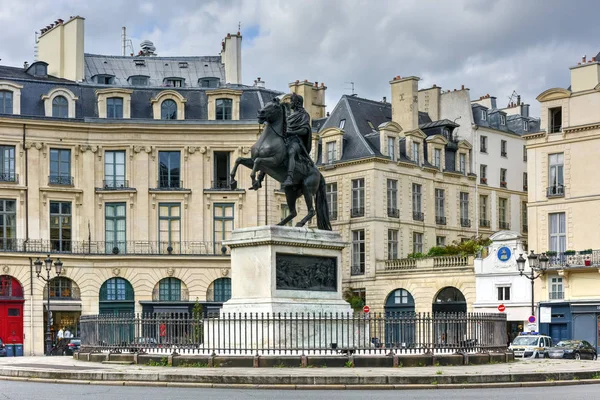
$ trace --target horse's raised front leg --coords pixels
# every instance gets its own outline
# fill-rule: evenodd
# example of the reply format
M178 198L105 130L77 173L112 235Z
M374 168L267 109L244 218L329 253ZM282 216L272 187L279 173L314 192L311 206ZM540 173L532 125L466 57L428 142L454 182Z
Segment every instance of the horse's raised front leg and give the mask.
M230 174L230 179L231 177L230 183L232 191L233 190L237 189L237 182L235 178L236 176L237 170L240 164L244 165L248 168L253 168L253 162L252 158L244 158L240 157L236 159L235 164Z

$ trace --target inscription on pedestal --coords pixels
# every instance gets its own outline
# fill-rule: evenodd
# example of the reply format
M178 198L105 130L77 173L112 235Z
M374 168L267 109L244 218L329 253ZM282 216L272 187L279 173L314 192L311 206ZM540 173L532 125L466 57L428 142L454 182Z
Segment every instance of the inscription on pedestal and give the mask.
M329 291L337 291L337 257L314 256L278 253L276 255L276 289L281 290Z

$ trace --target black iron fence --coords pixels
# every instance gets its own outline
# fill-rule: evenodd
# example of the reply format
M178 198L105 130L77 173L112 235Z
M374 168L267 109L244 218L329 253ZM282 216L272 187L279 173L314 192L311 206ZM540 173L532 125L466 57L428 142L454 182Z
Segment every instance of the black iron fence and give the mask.
M265 313L221 314L172 314L90 315L81 317L81 351L88 352L102 351L165 354L207 354L250 355L287 354L291 355L352 353L361 354L387 354L392 351L398 354L409 354L499 351L507 349L506 316L502 314L462 313L393 313L349 314L327 313L320 314L288 313L269 314Z

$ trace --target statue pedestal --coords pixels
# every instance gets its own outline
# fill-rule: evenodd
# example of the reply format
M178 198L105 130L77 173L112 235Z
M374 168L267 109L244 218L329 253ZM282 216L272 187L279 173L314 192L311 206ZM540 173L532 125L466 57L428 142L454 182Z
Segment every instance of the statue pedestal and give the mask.
M342 297L341 272L341 251L346 245L338 232L278 226L261 226L235 230L225 244L231 248L231 259L232 297L223 305L221 316L227 313L285 313L293 315L297 313L352 313L351 307Z

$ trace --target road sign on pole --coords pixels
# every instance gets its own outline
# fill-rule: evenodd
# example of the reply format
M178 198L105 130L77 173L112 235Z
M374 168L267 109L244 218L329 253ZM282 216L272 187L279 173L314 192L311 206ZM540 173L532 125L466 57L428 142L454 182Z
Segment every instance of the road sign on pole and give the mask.
M533 315L531 315L528 319L529 322L533 324L534 323L536 322L536 317Z
M365 313L369 313L370 311L370 307L366 305L363 308L363 312Z
M498 307L498 311L500 312L504 312L506 308L504 305L505 304L500 304Z

